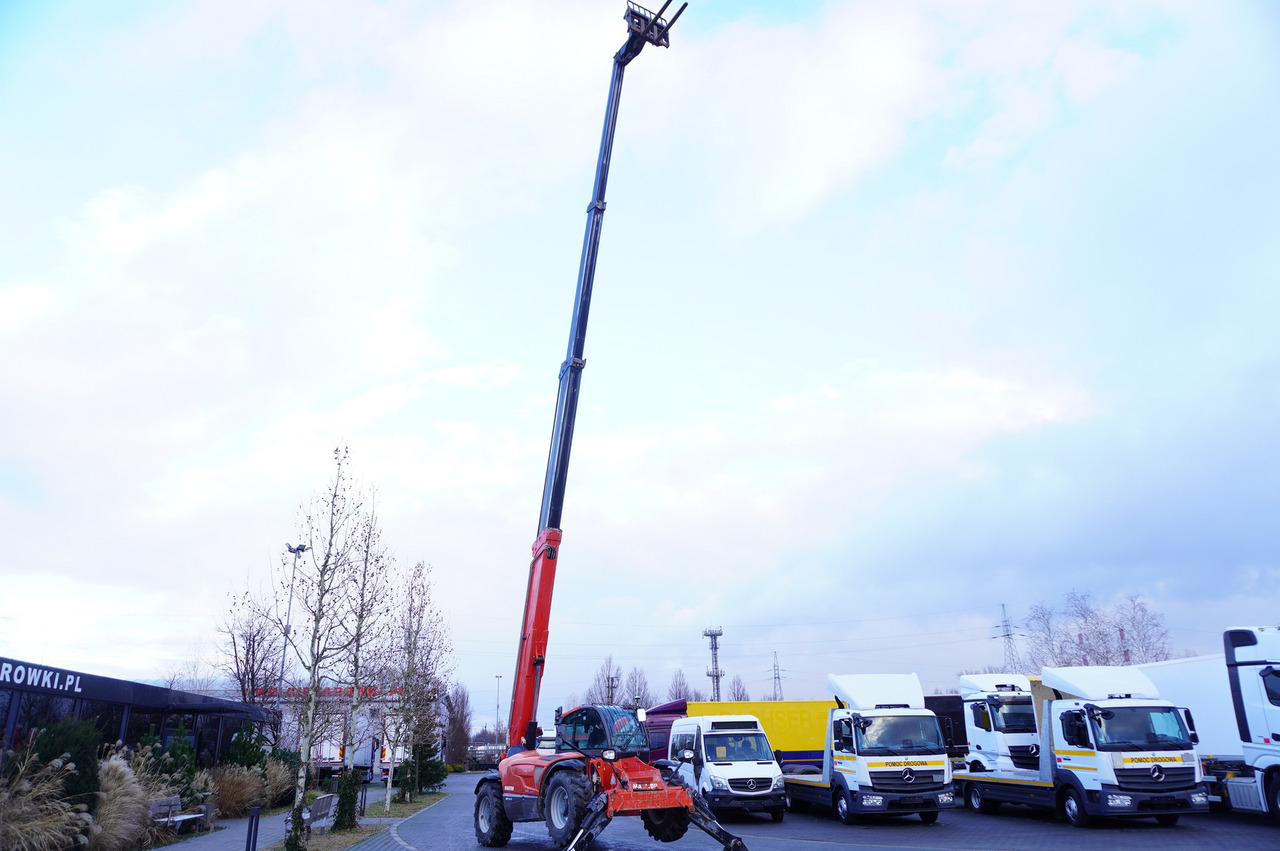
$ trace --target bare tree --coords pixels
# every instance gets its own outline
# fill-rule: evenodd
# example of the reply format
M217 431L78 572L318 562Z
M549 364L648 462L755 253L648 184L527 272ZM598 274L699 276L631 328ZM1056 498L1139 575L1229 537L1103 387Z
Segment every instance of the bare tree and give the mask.
M352 633L344 627L352 612L351 586L356 580L353 554L358 551L361 505L346 472L348 454L344 447L334 451L335 470L326 490L304 506L300 532L309 548L304 558L295 560L299 565L296 576L287 570L283 559L279 569L279 580L282 591L262 613L280 627L305 682L298 697L299 750L302 756L296 777L294 801L284 851L304 851L302 811L305 800L307 770L319 729L322 684L328 679L334 679L351 652ZM292 602L302 629L285 632L288 615L286 583L293 586Z
M683 699L688 700L692 699L692 690L687 680L682 668L677 667L673 672L667 690L667 700L672 701Z
M730 683L728 695L729 700L734 701L750 701L750 696L746 687L739 675L735 675Z
M1098 604L1089 593L1069 592L1061 610L1042 602L1030 607L1025 624L1026 648L1020 666L1029 673L1036 673L1044 666L1118 665L1161 661L1171 658L1163 616L1151 611L1140 595L1130 595L1121 606L1109 607Z
M591 684L586 691L583 700L584 704L611 704L623 699L620 690L620 686L622 682L622 672L620 667L615 664L610 654L597 670Z
M246 596L233 599L231 613L217 628L219 654L213 664L234 683L242 702L267 705L272 690L277 689L282 649L281 634L272 622L261 615L261 606L249 604Z
M391 793L398 753L402 750L412 755L415 743L431 738L439 724L438 705L443 695L448 653L451 649L441 612L434 605L429 577L430 567L419 561L405 579L397 584L397 596L401 601L386 650L383 680L391 700L381 713L383 742L387 745L391 766L386 779L385 812L390 813ZM414 789L402 787L400 793L411 801Z
M197 693L205 693L215 691L216 671L206 663L197 650L193 650L186 659L171 664L163 671L162 682L167 688Z
M391 603L390 584L387 577L394 560L381 541L382 536L375 505L359 517L354 543L352 581L347 591L350 596L349 614L340 627L348 635L347 650L337 682L345 686L348 697L343 727L344 765L348 770L355 765L355 745L358 740L358 718L361 708L375 698L375 689L370 689L364 669L370 649L383 637L381 630Z
M621 694L622 701L628 704L647 709L655 704L654 696L651 691L645 674L642 668L635 665L627 675Z
M444 697L447 720L445 740L444 761L451 765L459 765L465 763L470 736L472 714L469 693L465 686L459 683L453 686Z

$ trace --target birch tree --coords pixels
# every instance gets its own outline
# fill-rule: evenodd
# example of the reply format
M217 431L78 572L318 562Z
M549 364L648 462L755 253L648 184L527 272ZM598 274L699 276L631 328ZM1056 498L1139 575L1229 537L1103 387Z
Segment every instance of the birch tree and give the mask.
M382 738L387 747L392 768L386 776L385 812L389 813L398 754L402 751L412 755L415 744L430 737L440 725L439 707L443 697L448 655L451 649L442 614L434 604L429 566L419 561L396 588L397 605L389 640L383 656L382 690L391 698L384 702L377 714L381 722ZM405 800L411 800L416 791L414 782L405 782L399 791Z
M359 544L361 502L347 474L348 452L343 447L334 450L334 471L326 490L303 506L300 531L309 548L299 562L296 576L289 571L287 559L281 561L279 576L282 591L263 614L279 625L304 682L298 697L299 750L301 757L295 782L295 796L285 843L285 851L304 851L302 835L307 771L318 732L322 685L338 673L340 664L349 657L353 641L351 631L343 627L353 610L349 589L357 579L354 571ZM299 630L285 629L293 611Z

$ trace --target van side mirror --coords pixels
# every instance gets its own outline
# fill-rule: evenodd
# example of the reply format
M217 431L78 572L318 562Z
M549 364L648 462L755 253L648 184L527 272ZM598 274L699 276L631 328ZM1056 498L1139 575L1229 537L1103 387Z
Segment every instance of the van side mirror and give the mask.
M678 759L682 762L691 762L694 758L694 751L686 748L678 752Z

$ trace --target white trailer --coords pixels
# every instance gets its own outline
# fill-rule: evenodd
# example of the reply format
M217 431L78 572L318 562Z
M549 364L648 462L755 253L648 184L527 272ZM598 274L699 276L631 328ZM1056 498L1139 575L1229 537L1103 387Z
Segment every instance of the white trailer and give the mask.
M1086 827L1097 817L1153 817L1162 825L1175 825L1181 814L1208 810L1208 798L1184 712L1163 698L1147 676L1132 667L1086 667L1044 668L1038 682L1031 682L1039 741L1038 767L956 772L956 783L967 804L977 812L994 813L1003 802L1060 810L1072 825Z
M1280 706L1280 627L1231 628L1224 633L1224 654L1190 658L1137 666L1171 699L1189 708L1199 739L1197 750L1212 800L1234 809L1267 813L1280 822Z

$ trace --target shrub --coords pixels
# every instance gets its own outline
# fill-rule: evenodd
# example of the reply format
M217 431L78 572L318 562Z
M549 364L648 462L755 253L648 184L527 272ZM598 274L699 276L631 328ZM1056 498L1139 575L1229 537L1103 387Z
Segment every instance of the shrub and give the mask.
M35 738L30 750L40 756L41 761L47 762L66 754L77 769L65 778L63 794L72 803L85 805L91 813L97 805L99 784L97 755L100 741L99 732L90 721L58 721L41 730Z
M360 787L362 783L361 772L354 768L347 768L340 774L337 803L333 824L333 830L344 830L358 828L358 823L356 817L357 803Z
M266 786L267 806L281 806L291 803L295 794L296 776L296 764L292 767L285 762L270 756L264 763L263 770Z
M242 766L249 768L260 766L266 761L267 753L263 737L257 728L249 721L245 721L240 730L233 736L224 762Z
M236 818L247 816L251 807L261 807L267 805L268 789L266 778L262 770L233 764L222 764L212 771L213 791L213 804L219 813L225 816Z
M63 797L66 781L77 773L75 766L68 758L60 757L42 763L31 750L20 754L11 752L6 756L9 763L0 779L0 847L12 851L58 851L78 844L97 830L84 804L72 804Z
M101 831L89 839L88 851L129 851L143 846L151 824L150 801L126 759L119 753L109 752L108 756L100 761L98 769L99 781L98 804L93 817Z

